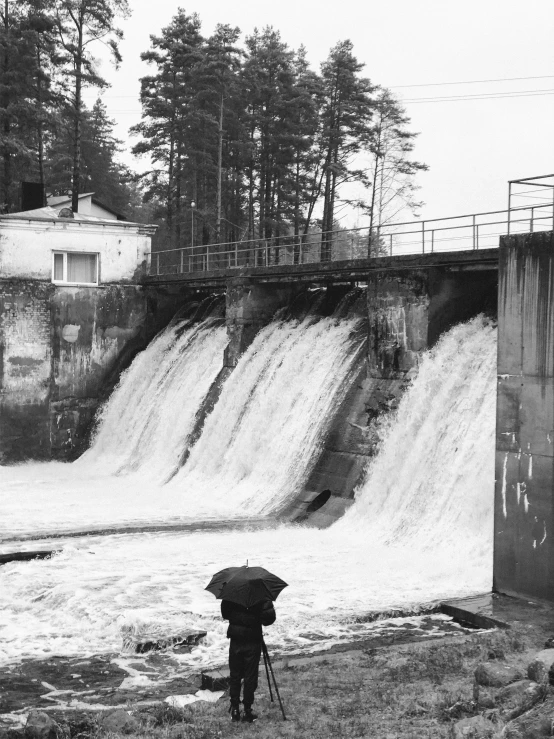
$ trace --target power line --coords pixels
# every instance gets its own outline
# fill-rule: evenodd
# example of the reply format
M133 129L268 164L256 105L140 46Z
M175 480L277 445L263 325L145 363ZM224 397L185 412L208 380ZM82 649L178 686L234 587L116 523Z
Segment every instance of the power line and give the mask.
M480 84L494 82L514 81L540 79L549 79L554 77L554 75L543 76L508 78L502 78L482 80L458 81L430 83L426 83L407 85L398 85L390 87L389 89L411 88L418 87L443 86L448 85Z
M494 99L513 98L550 95L554 94L554 89L549 90L531 91L521 91L510 93L488 93L479 95L467 96L444 96L424 98L417 98L402 100L402 104L407 104L433 102L447 102L462 101L481 100Z

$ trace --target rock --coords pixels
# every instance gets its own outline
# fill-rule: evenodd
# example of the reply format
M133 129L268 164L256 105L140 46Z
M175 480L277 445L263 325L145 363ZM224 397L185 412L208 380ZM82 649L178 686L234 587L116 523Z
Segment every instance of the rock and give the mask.
M25 727L25 737L28 739L55 739L61 734L61 730L58 724L45 713L37 710L32 710L28 715Z
M131 716L123 709L116 709L109 712L102 717L100 721L100 725L103 730L107 732L120 733L131 733L137 731L139 727L139 722Z
M474 681L473 690L473 696L476 706L479 710L486 709L490 709L495 707L495 694L494 689L482 686L475 682Z
M228 667L219 669L203 672L201 676L201 689L216 691L225 690L229 687L230 681L230 675Z
M521 670L513 666L495 662L483 663L478 665L475 671L475 679L476 683L483 686L496 687L502 687L518 680L524 677Z
M554 663L554 649L544 649L534 656L535 657L527 669L529 672L529 667L536 664L537 662L541 662L545 667L547 672ZM537 679L535 682L539 682Z
M544 684L548 683L549 679L549 671L545 663L535 658L532 662L530 662L527 668L527 674L529 679L535 682L540 684Z
M204 631L185 631L162 636L145 633L138 635L127 629L123 639L123 650L126 652L141 654L153 651L173 650L180 653L190 652L193 648L202 642L208 633Z
M539 739L552 736L552 719L554 715L554 696L549 696L544 702L537 705L529 711L513 720L506 726L502 735L504 739Z
M451 739L491 739L496 731L498 727L490 721L480 716L474 716L474 717L463 719L452 725L451 732Z
M529 710L540 700L544 697L544 687L535 682L528 680L519 680L499 690L496 696L496 703L501 709L502 717L506 720L510 720Z

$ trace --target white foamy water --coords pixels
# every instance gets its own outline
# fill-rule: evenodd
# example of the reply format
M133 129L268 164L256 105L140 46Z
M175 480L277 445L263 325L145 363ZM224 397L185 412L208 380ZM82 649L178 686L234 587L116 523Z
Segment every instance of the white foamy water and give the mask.
M326 319L271 324L260 332L222 388L222 393L185 467L170 483L164 484L167 477L177 467L195 423L197 413L221 367L226 338L225 329L206 322L197 326L169 328L135 359L105 407L93 447L73 464L49 463L0 468L3 494L0 503L0 539L111 526L171 523L207 518L256 516L268 512L299 491L312 466L322 436L354 376L351 371L359 357L362 344L357 321Z
M301 489L312 467L333 414L351 385L364 344L359 330L360 320L325 319L307 319L300 324L295 322L273 323L260 332L225 384L221 396L187 462L171 485L178 487L197 513L228 515L235 513L255 515L272 513Z
M141 476L161 482L167 478L168 473L179 461L194 427L196 413L220 370L228 336L225 327L209 319L199 324L171 326L161 333L136 359L122 378L103 409L93 445L75 464L91 469L99 466L106 472L117 474L130 473L140 469Z
M13 564L0 568L0 662L58 654L83 654L120 650L123 629L176 631L185 628L208 630L207 644L179 658L185 670L223 662L226 647L225 626L218 616L220 604L203 590L215 570L247 560L275 571L289 583L277 601L278 622L267 630L268 645L284 650L311 650L330 645L370 627L353 623L355 617L371 611L419 605L442 598L467 595L490 590L492 577L492 532L496 359L495 330L478 319L450 331L422 361L420 372L385 431L382 447L358 492L356 502L346 517L326 531L291 526L252 532L182 533L121 535L64 543L64 552L50 561Z

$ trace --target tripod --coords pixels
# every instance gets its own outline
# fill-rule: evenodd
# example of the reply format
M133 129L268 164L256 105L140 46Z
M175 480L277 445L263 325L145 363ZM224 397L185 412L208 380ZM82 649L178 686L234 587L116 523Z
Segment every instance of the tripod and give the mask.
M269 655L265 642L262 638L262 651L267 679L268 683L271 702L274 702L273 694L270 676L271 675L283 717L283 720L287 721L283 705L279 692Z

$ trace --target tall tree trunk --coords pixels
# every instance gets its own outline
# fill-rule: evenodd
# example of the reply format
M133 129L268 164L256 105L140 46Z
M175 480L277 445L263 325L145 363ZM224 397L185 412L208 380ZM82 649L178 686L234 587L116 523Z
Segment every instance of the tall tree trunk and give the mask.
M381 122L378 130L377 145L375 156L374 169L373 173L372 194L370 210L370 222L368 240L368 258L372 258L373 233L375 222L375 205L379 165L380 161L381 135Z
M216 214L216 222L215 243L221 243L222 193L222 161L223 139L223 123L224 99L223 92L221 92L220 99L219 124L218 131L218 151L217 174Z
M78 40L75 71L76 76L75 85L75 95L74 106L75 110L74 133L73 170L72 179L72 210L74 213L78 212L80 177L81 153L81 137L82 97L82 66L83 44L83 20L82 11L79 13L78 36Z
M9 148L10 124L8 110L10 101L10 97L8 85L6 85L2 103L4 110L3 131L5 140L3 154L3 172L4 176L3 189L3 204L0 211L9 212L11 208L10 195L10 191L12 175L11 170L11 154ZM3 69L5 78L7 79L10 64L9 53L10 34L9 13L9 1L5 0L4 5L4 20L6 39L6 44L3 62Z
M43 188L43 201L42 205L45 205L44 190L44 144L43 121L42 81L41 76L42 67L40 49L40 38L37 34L37 105L38 109L37 124L37 141L38 159L39 181Z

